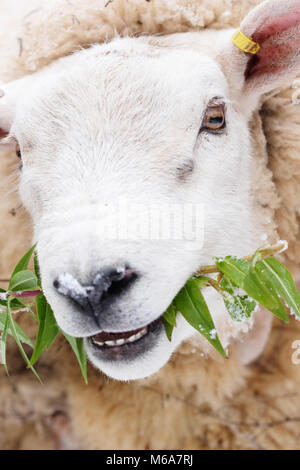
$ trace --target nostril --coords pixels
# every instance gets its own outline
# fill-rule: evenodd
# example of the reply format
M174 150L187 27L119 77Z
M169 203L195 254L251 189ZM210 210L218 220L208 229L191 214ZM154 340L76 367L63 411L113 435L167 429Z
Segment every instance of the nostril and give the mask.
M117 295L121 294L137 277L136 273L130 268L126 267L126 268L111 269L109 268L97 274L93 282L94 287L96 292L101 292L101 300L102 300L110 296Z
M125 268L125 269L122 279L126 280L128 281L133 279L137 277L136 273L131 269L129 268Z
M117 283L123 281L124 283L128 282L133 279L136 275L131 268L119 268L115 270L112 270L109 274L110 280L111 278L112 283Z

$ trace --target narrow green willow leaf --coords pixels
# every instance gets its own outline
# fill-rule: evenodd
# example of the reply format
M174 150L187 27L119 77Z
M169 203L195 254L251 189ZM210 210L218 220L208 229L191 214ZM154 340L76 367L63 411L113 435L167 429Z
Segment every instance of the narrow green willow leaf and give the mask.
M244 280L243 284L243 288L249 296L257 301L261 305L271 312L276 316L285 322L289 323L289 318L286 310L279 297L276 292L276 288L275 287L270 280L270 279L262 275L260 261L255 266L250 268L248 273Z
M53 312L44 295L41 294L36 297L36 308L39 325L36 341L36 344L32 355L30 359L30 364L32 365L36 363L45 349L48 350L59 332L59 329L56 322Z
M235 294L237 289L239 289L227 276L223 275L223 276L220 283L220 287L226 292L231 295L233 295Z
M0 305L7 307L7 300L1 299L0 300ZM1 294L5 294L5 299L7 294L7 291L1 288L0 287L0 292Z
M38 287L37 282L37 278L35 274L31 271L29 270L24 270L18 272L11 278L9 286L9 290L12 291L26 291L31 290Z
M192 279L198 280L197 281L199 288L200 288L204 287L208 285L209 281L211 281L211 278L207 276L201 275L196 275L195 277L194 275Z
M170 341L171 341L172 335L174 328L174 326L169 323L164 319L164 326L167 337L169 340Z
M242 322L250 318L252 313L256 309L257 303L246 295L243 295L238 292L239 288L236 286L224 275L219 286L228 294L227 298L224 298L224 303L226 308L233 320L238 322Z
M38 281L37 282L38 286L41 288L42 285L41 284L40 267L39 268L38 256L36 251L34 251L34 271Z
M166 333L167 336L170 342L172 336L173 330L176 325L176 316L177 314L175 306L171 304L163 315L164 326Z
M33 319L37 322L38 322L38 317L29 305L27 305L28 310Z
M28 345L33 348L34 348L34 346L32 342L28 336L14 320L15 329L19 338L21 342ZM0 314L0 331L4 331L6 323L8 322L8 314L4 312ZM7 331L8 334L12 335L12 332L10 328L8 328Z
M250 268L251 264L246 260L237 258L237 257L228 256L224 258L216 258L216 264L220 271L224 274L237 286L243 288L243 282Z
M87 364L86 353L84 347L83 339L81 338L77 338L70 336L67 334L62 330L60 330L67 340L72 348L78 361L81 370L85 383L88 383L87 374Z
M219 352L226 358L226 354L219 339L210 313L205 300L199 286L197 279L190 279L177 295L174 301L176 307L187 321L209 341L215 348Z
M17 264L11 276L11 278L13 277L19 272L27 269L29 262L34 250L36 245L33 246L33 247L29 249L27 253L23 256Z
M294 315L300 318L300 294L297 290L293 279L290 273L287 269L281 262L274 258L270 257L260 262L257 267L260 271L262 278L265 282L269 281L272 285L277 295L281 297Z
M262 248L259 248L254 254L252 260L251 259L251 264L253 268L257 265L255 264L262 259L262 256L260 250Z
M9 321L8 314L3 314L7 316L6 317L4 321L3 329L0 342L1 362L1 363L4 367L6 373L9 377L9 372L8 370L6 358L6 354L7 338Z
M9 328L11 329L12 335L14 338L18 346L20 352L23 358L27 365L31 370L40 382L41 382L41 380L39 376L35 370L31 365L29 360L18 336L15 326L15 322L13 321L11 309L11 297L8 297L8 304L7 308L9 320Z
M177 313L175 308L173 304L171 304L163 315L164 320L169 324L174 327L176 326L176 315Z

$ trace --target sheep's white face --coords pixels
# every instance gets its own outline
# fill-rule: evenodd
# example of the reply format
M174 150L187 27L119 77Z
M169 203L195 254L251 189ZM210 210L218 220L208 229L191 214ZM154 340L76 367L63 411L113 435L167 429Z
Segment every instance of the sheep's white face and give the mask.
M22 153L21 192L23 201L33 217L44 290L61 328L71 335L86 338L87 353L93 363L111 377L119 379L134 379L146 376L158 370L168 359L175 348L195 331L180 317L171 342L166 337L161 317L179 290L200 265L209 263L216 254L243 253L250 242L252 228L249 191L250 156L247 123L237 103L231 102L226 79L216 61L197 51L155 47L137 39L118 39L109 44L78 53L60 62L36 78L18 109L12 132L18 140ZM105 234L115 221L116 209L125 199L128 205L140 203L146 212L150 206L194 204L204 208L204 240L199 234L201 219L196 220L198 235L190 242L183 238L164 240L103 239L103 226ZM196 215L185 214L187 224ZM122 223L134 224L133 216Z
M44 292L54 311L58 324L70 335L84 337L88 356L95 366L113 378L127 380L149 376L167 362L171 354L180 343L195 333L180 315L170 343L166 337L161 317L179 290L198 267L211 262L213 256L231 254L242 255L257 246L250 193L251 177L251 160L248 121L261 93L270 90L295 74L299 67L299 54L291 54L291 47L299 41L300 1L292 0L283 3L275 0L260 6L243 21L241 30L260 41L262 47L255 60L239 51L230 41L231 32L205 32L158 38L118 39L62 59L40 72L4 87L5 94L0 103L0 136L8 132L19 141L22 157L21 196L33 219ZM155 239L149 235L137 241L125 236L102 238L116 222L130 229L136 225L137 213L124 217L124 211L118 209L125 200L128 208L139 203L144 214L152 207L204 207L204 219L196 218L198 212L185 210L185 224L196 224L194 240L186 240L183 234L173 239ZM225 311L216 307L212 312L218 332L225 347L229 339L223 327ZM276 63L272 62L272 52L279 43L278 55Z

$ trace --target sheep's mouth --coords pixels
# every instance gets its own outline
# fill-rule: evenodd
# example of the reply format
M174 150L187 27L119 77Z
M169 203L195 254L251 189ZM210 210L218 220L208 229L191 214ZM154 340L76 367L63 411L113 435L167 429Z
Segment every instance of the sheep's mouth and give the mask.
M161 316L158 319L142 327L137 329L119 333L101 332L88 338L88 343L95 353L105 359L113 360L128 359L150 349L163 328L163 321Z
M148 329L150 325L146 326L138 329L125 332L117 333L102 332L95 335L91 337L91 340L94 345L100 347L113 347L120 346L137 341L148 333Z

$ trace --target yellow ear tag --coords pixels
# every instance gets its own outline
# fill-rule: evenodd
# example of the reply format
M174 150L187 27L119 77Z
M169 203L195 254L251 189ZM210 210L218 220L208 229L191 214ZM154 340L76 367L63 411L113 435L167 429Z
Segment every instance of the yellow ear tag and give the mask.
M249 38L245 35L239 30L237 30L231 38L234 44L242 51L247 53L256 54L260 49L260 45L254 41L250 38Z

